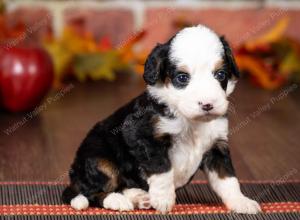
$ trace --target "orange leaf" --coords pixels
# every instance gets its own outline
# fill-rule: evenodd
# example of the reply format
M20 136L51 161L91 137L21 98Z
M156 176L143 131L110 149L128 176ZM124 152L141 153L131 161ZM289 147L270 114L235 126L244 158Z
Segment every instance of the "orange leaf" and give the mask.
M112 48L112 44L110 38L108 36L104 36L104 38L103 36L99 42L98 46L100 51L104 51L111 50Z
M135 44L139 41L145 36L146 32L147 31L143 30L134 34L130 37L129 38L128 40L124 42L125 43L120 45L120 48L122 51L126 51L130 49Z
M289 22L289 18L287 17L285 17L280 20L267 32L261 36L258 37L245 43L245 47L249 50L253 50L256 46L263 44L268 44L276 41L280 38L281 38L283 34L288 26Z
M260 85L262 87L266 89L272 90L280 87L285 81L285 80L282 76L278 75L275 76L271 74L270 73L267 69L262 62L259 61L259 60L247 55L239 55L237 56L236 57L236 61L240 69L248 72L251 76L255 78L256 80Z

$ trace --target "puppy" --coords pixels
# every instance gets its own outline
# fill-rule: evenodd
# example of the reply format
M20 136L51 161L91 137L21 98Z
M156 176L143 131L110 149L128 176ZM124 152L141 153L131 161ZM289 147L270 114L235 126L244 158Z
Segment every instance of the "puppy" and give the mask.
M122 211L153 208L163 213L170 211L175 203L175 190L186 185L200 167L205 172L211 187L222 200L229 209L235 212L252 214L260 212L259 204L243 195L232 165L228 145L228 120L226 114L229 102L227 98L234 89L239 73L230 48L224 37L219 37L207 27L201 25L183 29L167 42L163 44L159 44L152 50L145 63L144 79L147 85L146 91L118 110L104 121L97 123L82 142L70 171L71 184L63 191L63 201L70 204L74 209L81 210L93 206Z

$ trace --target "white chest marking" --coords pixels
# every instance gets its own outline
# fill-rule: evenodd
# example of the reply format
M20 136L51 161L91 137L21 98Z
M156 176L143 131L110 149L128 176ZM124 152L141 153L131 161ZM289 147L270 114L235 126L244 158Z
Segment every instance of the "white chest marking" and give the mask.
M211 148L215 141L215 140L219 138L227 140L228 126L228 120L225 118L220 118L207 122L200 122L192 124L183 119L174 119L160 118L160 121L157 126L158 132L162 132L171 134L173 138L173 145L169 151L169 155L172 165L174 172L174 184L176 188L180 187L186 184L188 181L197 170L199 166L202 159L204 153Z

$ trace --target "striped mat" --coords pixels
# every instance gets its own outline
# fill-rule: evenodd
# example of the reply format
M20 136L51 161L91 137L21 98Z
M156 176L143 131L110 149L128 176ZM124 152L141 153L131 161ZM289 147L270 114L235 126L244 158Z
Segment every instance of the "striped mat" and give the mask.
M204 219L262 219L266 220L271 219L300 219L300 181L277 182L259 181L241 181L241 186L242 190L247 196L260 202L263 213L256 215L246 215L230 213L215 194L210 189L206 181L194 181L185 187L177 191L177 203L170 214L162 215L153 210L139 210L127 212L120 212L108 210L100 208L90 208L84 211L75 211L68 205L62 204L60 197L66 183L56 182L0 182L0 219L70 219L74 220L105 219L126 219L131 220L147 219L160 220L169 219L167 220Z

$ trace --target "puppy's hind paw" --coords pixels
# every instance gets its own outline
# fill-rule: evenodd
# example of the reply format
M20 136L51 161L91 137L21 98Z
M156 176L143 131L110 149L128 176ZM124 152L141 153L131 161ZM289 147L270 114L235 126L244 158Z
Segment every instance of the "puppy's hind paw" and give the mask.
M137 208L142 209L149 209L151 208L150 197L148 194L142 194L144 195L139 195L137 198Z
M107 209L109 209L121 211L129 211L134 209L133 203L126 197L123 194L119 193L110 193L103 201L103 207Z
M73 208L77 210L82 210L87 209L89 205L89 201L88 200L84 195L80 194L78 195L74 198L72 199L70 204L72 208Z
M255 201L250 199L245 196L240 196L240 197L232 199L232 200L226 203L226 206L231 210L236 213L247 214L256 214L262 211L259 204Z

